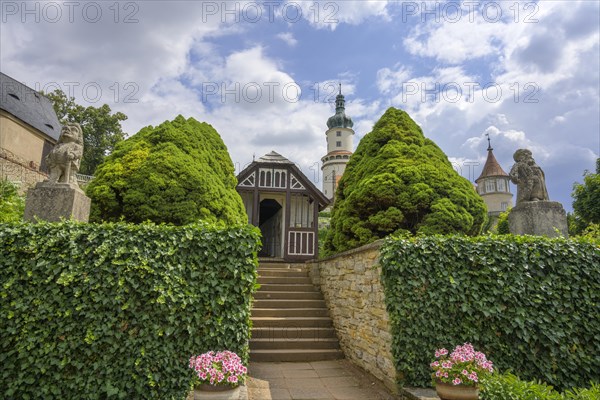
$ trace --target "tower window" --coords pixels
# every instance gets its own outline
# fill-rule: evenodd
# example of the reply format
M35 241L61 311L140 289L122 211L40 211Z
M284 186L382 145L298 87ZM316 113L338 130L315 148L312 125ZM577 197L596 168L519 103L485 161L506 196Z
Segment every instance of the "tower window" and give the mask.
M508 203L506 202L501 202L501 209L502 211L506 211L508 207Z
M336 141L336 147L341 147L342 146L342 142L340 141Z
M485 188L487 193L494 192L495 190L495 188L494 181L488 181L490 180L486 181Z
M505 192L506 191L505 182L503 179L498 179L497 181L498 191L503 192Z
M336 131L336 135L337 137L341 137L341 131Z

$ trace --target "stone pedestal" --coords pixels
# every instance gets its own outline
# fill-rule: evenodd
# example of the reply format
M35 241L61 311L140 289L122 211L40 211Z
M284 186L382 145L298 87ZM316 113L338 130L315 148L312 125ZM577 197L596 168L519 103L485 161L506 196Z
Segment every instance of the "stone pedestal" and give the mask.
M89 216L91 201L77 185L64 183L52 184L45 182L40 182L33 188L28 190L26 199L26 203L24 217L25 220L35 222L36 219L53 222L57 222L63 219L71 219L83 222L88 222Z
M561 203L553 201L527 201L519 204L510 211L508 219L510 233L520 235L536 235L552 237L557 237L559 236L568 237L568 227L566 213Z

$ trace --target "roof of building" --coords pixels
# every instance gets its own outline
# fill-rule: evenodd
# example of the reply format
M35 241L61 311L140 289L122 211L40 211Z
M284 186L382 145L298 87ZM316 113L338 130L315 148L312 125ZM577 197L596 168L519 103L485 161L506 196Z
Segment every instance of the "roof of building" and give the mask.
M269 152L271 153L266 154L258 159L257 162L267 163L288 164L294 164L293 162L274 151Z
M486 162L483 167L481 175L474 181L477 182L482 178L500 176L504 176L508 177L508 175L502 168L496 159L493 153L493 149L490 145L487 150L488 150L488 154Z
M50 138L58 141L61 130L61 126L59 122L50 100L34 90L5 74L0 71L0 109L3 110L36 129Z
M328 129L337 128L353 128L353 123L352 119L345 114L345 101L344 97L341 92L341 83L340 85L339 93L336 97L336 112L333 116L328 119L327 123Z
M238 182L242 182L250 175L252 171L261 166L274 164L279 165L283 168L288 168L295 173L294 174L298 180L300 180L306 189L313 193L320 205L320 210L330 203L329 199L312 183L296 165L295 163L284 157L275 151L272 151L257 159L247 166L238 176Z

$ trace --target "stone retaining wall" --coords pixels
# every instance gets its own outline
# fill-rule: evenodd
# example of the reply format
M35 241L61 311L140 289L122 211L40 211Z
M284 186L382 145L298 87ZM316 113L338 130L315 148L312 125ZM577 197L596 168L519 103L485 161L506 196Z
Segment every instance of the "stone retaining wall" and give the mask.
M381 268L378 264L379 252L382 240L374 243L315 262L308 262L311 278L314 284L320 288L326 300L342 348L347 358L382 381L389 388L396 391L396 373L391 352L391 336L388 314L385 307L383 287L380 281Z
M7 150L0 148L0 179L5 179L19 184L21 193L25 193L30 188L34 186L37 182L41 182L47 179L47 174L39 170L37 165L20 158Z

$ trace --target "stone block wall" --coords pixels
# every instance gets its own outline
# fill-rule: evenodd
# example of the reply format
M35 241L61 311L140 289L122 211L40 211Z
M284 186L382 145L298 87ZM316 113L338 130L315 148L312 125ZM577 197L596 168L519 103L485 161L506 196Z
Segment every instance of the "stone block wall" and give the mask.
M5 179L20 184L20 193L25 193L29 188L34 187L37 182L41 182L47 179L47 174L39 170L39 166L22 158L19 157L5 149L0 148L0 179Z
M396 375L391 350L392 340L388 314L385 307L383 287L380 280L381 268L378 264L380 246L383 242L380 241L321 260L308 263L312 281L323 293L336 329L340 344L347 358L376 377L392 390L396 391Z

